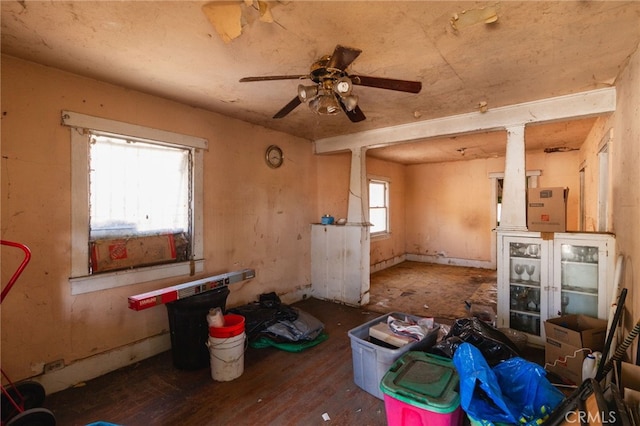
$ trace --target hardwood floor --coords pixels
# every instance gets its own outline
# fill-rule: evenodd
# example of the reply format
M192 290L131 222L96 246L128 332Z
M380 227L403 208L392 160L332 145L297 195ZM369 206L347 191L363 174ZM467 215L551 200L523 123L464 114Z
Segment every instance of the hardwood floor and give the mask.
M494 270L410 261L406 261L370 275L370 302L367 308L384 314L390 312L402 312L422 316L434 317L440 322L467 316L469 312L465 305L465 301L489 306L495 311L497 302L497 276Z
M293 305L321 320L329 337L327 341L297 354L272 348L259 349L249 348L245 354L244 374L231 382L215 382L208 367L195 371L187 371L174 368L170 351L90 381L83 386L70 389L48 396L44 406L55 413L58 425L65 426L85 425L100 421L129 426L170 425L321 425L325 426L386 425L386 415L383 401L360 389L353 381L353 366L351 344L348 331L382 315L380 312L372 312L373 304L363 308L356 308L314 299L307 299ZM419 311L413 312L408 300L422 296L425 289L394 291L382 286L371 289L373 297L388 298L384 313L395 311L421 315L430 315L421 306L426 302L417 300ZM469 298L478 286L468 286L470 294L457 294L456 298L438 293L438 300L452 299L454 304ZM544 351L532 350L522 356L539 364L544 361ZM454 287L442 283L448 279L455 284L461 281L443 275L439 282L442 289ZM441 324L451 324L450 320L437 318ZM325 413L330 417L328 422L322 418ZM455 274L466 273L457 269Z
M329 337L327 341L299 353L292 353L272 348L259 349L249 348L245 355L245 367L243 375L230 382L213 382L209 368L195 371L178 370L173 367L170 351L87 382L85 386L73 388L48 396L44 406L54 412L58 425L66 426L81 425L99 421L129 426L145 425L386 425L384 402L356 386L353 381L351 344L347 331L381 315L355 308L314 299L308 299L294 305L323 321ZM324 412L331 418L330 422L323 419Z

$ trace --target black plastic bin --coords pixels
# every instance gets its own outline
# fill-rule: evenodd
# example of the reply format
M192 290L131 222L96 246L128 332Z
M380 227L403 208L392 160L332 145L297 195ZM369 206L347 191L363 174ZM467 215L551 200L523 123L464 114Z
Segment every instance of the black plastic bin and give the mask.
M187 370L196 370L210 366L210 353L206 345L209 335L207 316L210 309L218 307L225 311L226 300L230 291L226 286L218 289L208 291L171 302L166 304L168 314L171 340L173 365L178 369Z

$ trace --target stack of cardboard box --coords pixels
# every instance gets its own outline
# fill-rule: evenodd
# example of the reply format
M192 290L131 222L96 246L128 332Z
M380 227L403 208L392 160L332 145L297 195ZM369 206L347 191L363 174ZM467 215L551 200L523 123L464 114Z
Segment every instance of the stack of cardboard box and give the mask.
M607 329L607 321L583 315L566 315L561 317L546 320L544 325L546 334L545 353L545 359L546 369L562 378L565 382L579 386L583 382L582 369L585 356L592 352L603 350Z

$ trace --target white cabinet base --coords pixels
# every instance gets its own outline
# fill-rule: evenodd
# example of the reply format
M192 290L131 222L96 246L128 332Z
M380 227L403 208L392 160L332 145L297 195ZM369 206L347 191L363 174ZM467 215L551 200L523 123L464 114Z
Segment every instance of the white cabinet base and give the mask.
M321 225L313 224L311 235L311 267L312 295L317 298L346 304L354 306L361 306L369 303L370 269L369 261L370 257L369 252L370 247L369 230L367 226L355 225Z

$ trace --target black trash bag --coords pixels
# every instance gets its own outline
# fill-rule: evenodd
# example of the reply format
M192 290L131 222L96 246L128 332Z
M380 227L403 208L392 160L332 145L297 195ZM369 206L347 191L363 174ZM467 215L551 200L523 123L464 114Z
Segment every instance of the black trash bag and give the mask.
M256 340L266 329L279 321L295 321L298 317L298 312L289 306L282 304L277 294L273 292L258 296L260 301L229 309L227 312L242 315L245 319L245 332L249 342Z
M291 342L308 341L314 340L324 329L324 324L316 318L310 314L297 308L290 308L297 312L297 318L294 320L283 319L268 327L264 332L270 334L272 339L278 341L287 341Z
M433 354L452 359L455 353L458 348L464 341L460 338L456 336L452 336L450 337L446 337L432 346L429 352Z
M440 342L434 345L430 352L452 358L460 344L464 342L469 343L478 348L489 365L493 366L504 360L520 356L520 352L513 342L503 333L497 329L475 317L457 319L452 326L447 336Z

